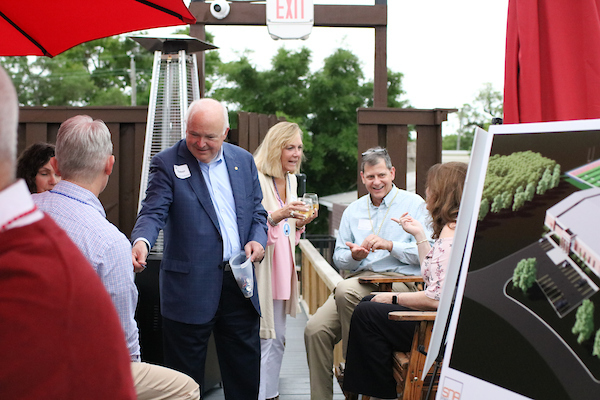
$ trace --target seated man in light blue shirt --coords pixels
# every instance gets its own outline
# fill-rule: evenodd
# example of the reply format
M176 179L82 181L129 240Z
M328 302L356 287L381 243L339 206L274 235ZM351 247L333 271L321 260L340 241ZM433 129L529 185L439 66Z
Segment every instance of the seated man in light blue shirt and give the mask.
M131 246L127 237L106 219L105 211L97 196L105 189L115 161L112 151L111 135L105 124L88 116L81 115L70 118L61 125L57 134L56 157L51 160L54 170L62 176L62 180L51 190L33 196L35 204L43 211L52 217L59 226L64 229L96 271L109 294L117 311L124 332L132 363L131 370L138 399L200 399L199 386L189 376L167 368L140 362L139 332L134 316L138 298L131 261Z
M429 226L429 215L426 209L424 200L418 195L401 190L394 185L395 170L387 151L382 148L372 148L363 153L361 168L361 178L367 189L368 194L351 203L344 212L341 220L333 258L335 265L346 274L347 278L339 283L330 297L309 320L305 329L305 340L310 377L311 400L327 400L333 398L333 350L336 343L343 339L345 352L352 312L362 298L378 288L374 284L359 284L358 277L376 274L401 275L420 275L420 265L417 246L413 236L405 232L398 224L391 220L392 216L398 218L407 212L424 226ZM403 291L414 290L414 284L395 283L393 287L394 291ZM429 238L432 232L426 227Z

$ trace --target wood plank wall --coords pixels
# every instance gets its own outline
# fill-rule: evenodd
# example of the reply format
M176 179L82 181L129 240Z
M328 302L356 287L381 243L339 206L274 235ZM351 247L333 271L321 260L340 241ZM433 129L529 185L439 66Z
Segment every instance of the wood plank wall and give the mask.
M104 192L100 194L100 199L105 208L109 220L128 236L132 230L136 215L139 192L141 168L147 116L147 107L133 107L24 107L20 108L18 136L18 154L33 143L40 142L55 143L59 126L65 120L76 115L84 114L104 121L112 134L113 152L116 160L112 175Z
M37 142L47 142L55 144L58 130L61 123L73 116L83 114L102 120L106 123L112 135L113 151L116 160L112 175L104 192L99 196L107 214L107 218L129 237L136 219L147 118L147 106L135 107L20 107L17 154L21 154L27 147ZM271 115L262 115L254 113L239 113L238 128L230 133L229 140L252 153L264 137L271 126L284 119Z

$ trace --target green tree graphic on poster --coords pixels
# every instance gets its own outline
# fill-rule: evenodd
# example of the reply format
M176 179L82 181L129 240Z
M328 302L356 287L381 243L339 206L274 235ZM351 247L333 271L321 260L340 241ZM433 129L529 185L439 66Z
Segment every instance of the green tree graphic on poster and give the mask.
M577 342L581 343L590 338L593 332L594 328L593 313L594 315L594 305L589 299L585 299L582 303L577 310L576 317L576 321L572 329L572 333L578 335Z

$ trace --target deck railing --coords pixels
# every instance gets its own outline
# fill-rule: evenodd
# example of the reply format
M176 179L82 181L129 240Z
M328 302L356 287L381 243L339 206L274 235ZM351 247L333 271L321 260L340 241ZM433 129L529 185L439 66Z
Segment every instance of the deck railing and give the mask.
M343 279L334 268L330 265L308 239L301 239L298 248L300 249L301 261L301 276L300 281L301 285L300 289L301 303L308 317L314 314L319 307L324 304L335 287ZM336 347L334 351L334 364L337 365L343 360L341 341Z

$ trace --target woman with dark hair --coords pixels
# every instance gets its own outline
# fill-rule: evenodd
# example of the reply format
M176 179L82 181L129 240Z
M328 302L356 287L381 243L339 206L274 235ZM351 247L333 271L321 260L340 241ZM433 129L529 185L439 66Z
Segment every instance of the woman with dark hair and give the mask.
M60 181L60 177L55 171L50 162L51 158L55 157L55 146L51 144L40 142L32 145L24 151L18 159L17 168L17 177L25 180L31 193L40 193L51 189Z
M395 380L393 376L392 355L394 351L410 351L415 327L418 322L406 321L389 321L388 314L392 311L415 310L437 310L444 280L450 256L455 228L468 165L458 162L432 165L427 175L426 206L431 215L434 241L432 246L421 224L406 213L399 218L391 218L407 232L415 237L421 264L421 271L426 286L425 290L417 292L388 293L366 296L354 311L351 321L344 378L344 391L355 394L363 394L383 399L397 399Z

